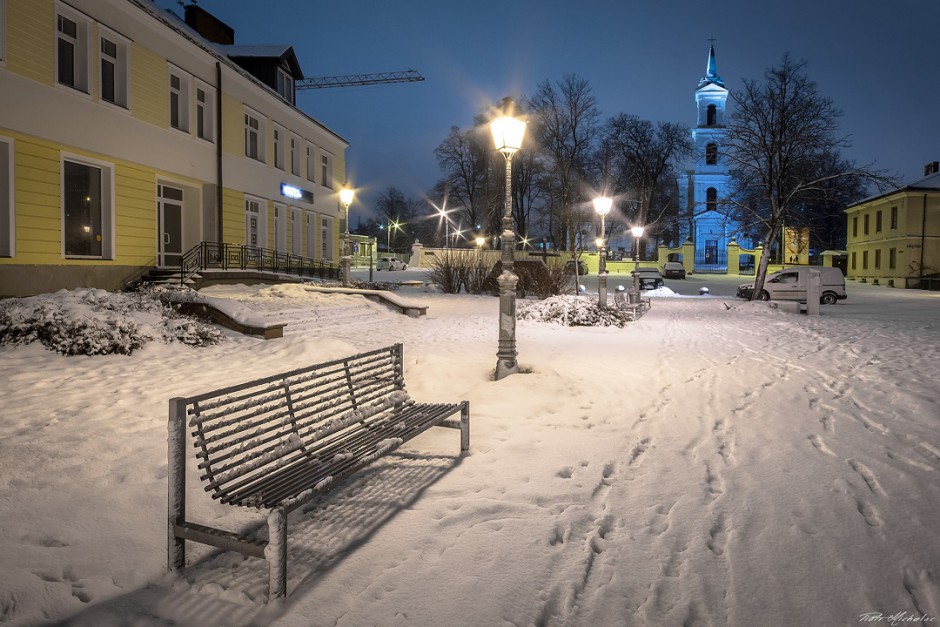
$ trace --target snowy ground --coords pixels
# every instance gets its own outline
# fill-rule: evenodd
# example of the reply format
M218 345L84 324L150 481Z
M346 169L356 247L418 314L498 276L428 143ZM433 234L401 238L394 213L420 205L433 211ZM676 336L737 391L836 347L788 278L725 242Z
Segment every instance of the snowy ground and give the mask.
M441 295L404 287L398 294L430 304L428 318L411 319L360 297L312 294L298 286L210 288L208 295L236 299L253 314L287 322L284 339L264 341L228 333L224 344L200 349L156 342L129 356L64 357L35 346L0 349L0 621L5 624L136 625L822 625L889 624L889 614L934 624L940 619L940 421L940 295L848 283L849 299L811 319L724 297L654 298L651 312L625 328L571 328L525 321L518 324L519 361L532 372L494 382L497 301L491 297ZM266 606L266 567L260 560L193 545L189 566L181 578L166 574L166 400L403 340L409 391L419 401L471 400L471 454L460 459L457 431L433 430L404 447L421 458L390 457L290 520L289 596L285 602ZM196 484L191 514L219 527L264 529L257 512L215 506ZM666 283L676 292L695 295L701 281Z

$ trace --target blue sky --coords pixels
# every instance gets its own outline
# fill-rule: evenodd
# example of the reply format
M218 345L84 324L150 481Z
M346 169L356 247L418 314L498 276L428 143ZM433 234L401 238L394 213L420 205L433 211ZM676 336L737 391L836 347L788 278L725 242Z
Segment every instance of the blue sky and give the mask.
M773 4L748 0L715 0L711 2L636 0L578 2L490 0L457 3L441 0L311 2L307 0L199 0L199 5L236 29L236 44L292 43L307 77L415 69L427 79L420 83L299 91L298 106L351 142L347 155L349 181L362 191L356 203L367 214L377 194L391 184L417 198L440 177L433 151L453 125L468 127L475 113L505 97L531 94L539 82L573 73L590 81L605 119L621 111L654 120L694 123L693 90L705 70L710 36L715 38L719 73L732 91L746 78L761 78L764 69L778 62L785 51L809 62L808 73L844 113L841 126L854 145L845 156L895 172L907 181L921 177L926 162L940 159L940 59L935 32L940 20L940 3L935 0L796 0ZM183 13L175 0L157 0L157 5Z

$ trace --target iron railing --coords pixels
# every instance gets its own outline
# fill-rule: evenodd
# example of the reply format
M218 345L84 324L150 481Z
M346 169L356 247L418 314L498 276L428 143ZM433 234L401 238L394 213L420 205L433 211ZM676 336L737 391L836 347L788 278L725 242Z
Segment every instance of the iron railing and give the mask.
M329 261L316 260L279 251L245 245L208 242L201 242L181 256L180 267L180 284L183 285L197 273L208 269L231 270L254 270L303 277L313 277L329 279L340 279L340 268Z

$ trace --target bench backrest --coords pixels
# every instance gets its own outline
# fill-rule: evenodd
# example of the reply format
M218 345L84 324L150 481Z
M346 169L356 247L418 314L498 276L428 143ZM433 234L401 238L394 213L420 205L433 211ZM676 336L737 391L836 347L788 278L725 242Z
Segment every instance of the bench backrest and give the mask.
M287 372L187 398L186 413L207 491L222 502L243 505L260 505L238 496L250 491L252 484L294 464L311 462L311 448L342 437L343 433L376 413L409 400L404 390L402 344L391 346Z

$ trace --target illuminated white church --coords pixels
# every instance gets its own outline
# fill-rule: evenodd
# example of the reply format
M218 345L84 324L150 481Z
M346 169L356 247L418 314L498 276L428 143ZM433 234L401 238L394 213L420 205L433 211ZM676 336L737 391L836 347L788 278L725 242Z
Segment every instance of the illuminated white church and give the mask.
M692 132L694 159L694 168L679 176L679 205L690 218L685 223L682 235L695 243L695 272L728 272L727 245L732 238L745 246L750 245L750 240L742 241L738 224L728 218L720 205L721 199L726 198L730 192L731 180L724 152L726 131L726 107L728 92L721 77L717 72L714 44L709 50L706 72L695 90L697 120Z

